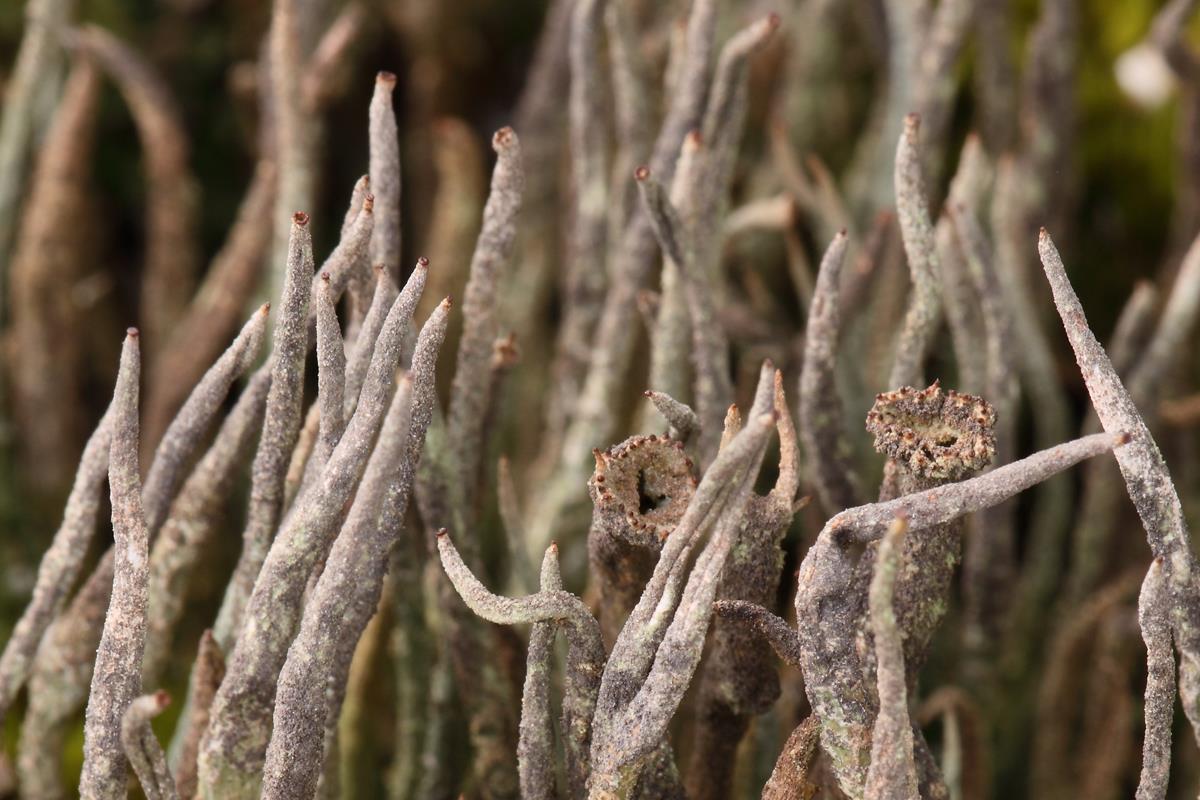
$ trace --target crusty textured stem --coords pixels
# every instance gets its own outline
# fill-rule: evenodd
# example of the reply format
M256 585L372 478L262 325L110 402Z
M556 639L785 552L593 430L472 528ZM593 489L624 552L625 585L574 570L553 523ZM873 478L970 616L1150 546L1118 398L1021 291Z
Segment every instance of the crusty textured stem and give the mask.
M746 626L767 642L782 661L800 670L800 646L796 633L784 620L759 604L738 600L718 600L714 605L714 611L719 617L732 620Z
M647 759L660 743L698 664L722 572L736 540L775 418L770 387L773 370L764 368L749 424L717 456L665 546L645 591L618 638L602 676L591 756L592 774L588 789L593 796L630 791ZM713 534L684 583L688 557L705 529Z
M687 775L690 797L720 799L731 792L738 745L754 717L767 711L780 696L780 682L769 646L753 631L719 616L714 622L705 660L700 669L694 744ZM766 497L752 494L739 525L738 543L725 564L716 596L723 600L746 601L760 606L773 604L778 591L784 560L782 543L796 511L805 503L794 500L799 484L799 449L782 382L782 373L767 363L767 370L773 373L773 404L780 447L777 483Z
M143 511L138 462L138 407L140 364L137 330L131 328L124 341L117 387L114 393L109 471L115 556L112 592L96 657L84 726L84 759L79 789L82 799L123 798L126 794L126 762L121 747L121 725L124 714L140 691L142 658L145 638L148 568L148 531Z
M217 417L232 385L257 360L266 328L269 305L262 305L248 320L235 340L199 381L164 434L154 453L142 493L147 528L154 537L164 522L177 489L184 478L190 460L197 447L208 431L213 419Z
M287 517L266 556L246 605L244 624L228 660L228 674L214 700L210 728L199 759L201 794L236 797L257 793L264 757L271 731L271 718L278 678L301 616L303 595L311 571L326 553L339 527L344 506L359 482L387 407L413 311L423 288L424 270L416 270L393 305L379 337L355 415L311 490L303 494Z
M972 209L981 207L992 178L992 170L980 138L973 134L967 137L962 149L957 170L950 186L945 207L935 226L935 240L940 270L939 281L957 369L959 388L972 393L984 393L984 372L986 364L978 355L985 352L984 333L977 294L951 216L945 211L961 203Z
M286 273L277 322L274 327L271 366L272 375L262 430L253 465L249 510L243 536L243 548L214 627L214 634L223 651L229 653L241 629L245 606L281 516L286 470L300 427L313 265L312 248L308 214L298 213L293 218Z
M699 447L702 463L707 464L715 454L719 443L719 422L733 395L728 366L728 346L723 329L718 321L709 279L701 270L692 246L695 232L686 228L663 188L651 175L647 168L641 167L635 173L644 209L666 258L671 259L681 272L690 321L698 414L701 422Z
M982 311L986 349L985 394L996 413L996 463L1003 464L1012 461L1017 446L1019 403L1019 393L1015 352L1018 348L1013 320L1004 301L990 246L972 209L961 204L949 210ZM966 597L966 643L974 672L986 672L994 654L992 642L998 643L1002 635L1017 564L1017 546L1013 503L1005 503L986 510L977 519L975 530L982 534L968 540L964 562L964 589Z
M940 270L934 232L929 213L925 181L922 171L918 139L920 118L911 114L906 117L896 154L895 172L896 209L912 282L912 287L903 327L897 339L894 360L888 384L892 386L919 385L924 383L923 363L941 317L941 299L938 288Z
M588 770L588 744L592 741L593 725L601 720L595 713L599 680L604 663L604 649L596 620L580 599L562 590L542 591L524 598L514 599L493 594L473 575L444 530L438 533L437 544L444 570L464 603L483 619L498 624L513 624L561 621L568 644L568 649L563 706L563 724L568 765L568 780L574 791L581 789Z
M564 313L558 336L558 351L554 370L558 405L562 406L577 396L585 374L592 333L603 306L606 283L606 248L608 225L610 173L607 161L608 131L602 121L606 114L606 80L601 65L603 19L608 0L582 0L573 8L568 52L571 76L568 100L568 123L574 198L563 303Z
M225 658L210 629L206 629L201 637L198 651L189 680L187 704L179 721L176 736L178 743L178 758L175 757L175 741L172 742L172 762L178 790L182 798L195 798L198 784L197 759L202 738L209 721L212 702L225 673Z
M350 352L345 370L344 406L343 415L346 420L353 415L377 339L388 312L398 293L398 289L393 279L381 265L376 265L375 270L376 283L370 306L366 310ZM428 259L419 258L416 266L417 270L428 270Z
M87 701L90 679L112 587L110 567L98 580L96 570L75 595L67 609L49 628L38 651L29 679L28 704L23 722L17 768L22 792L32 797L62 797L66 795L62 774L62 754L70 731L75 728L78 712ZM111 563L111 548L107 560Z
M687 444L698 431L700 425L698 415L687 405L677 400L665 392L652 390L648 390L643 393L651 402L659 413L669 423L668 438Z
M60 611L82 568L89 544L95 534L103 487L107 477L112 424L110 411L103 417L85 446L73 486L64 511L63 519L39 565L31 599L6 642L0 660L0 723L28 676L38 647L53 619Z
M1181 505L1164 460L1133 399L1113 368L1105 352L1089 328L1081 305L1067 277L1064 265L1048 234L1043 229L1039 239L1039 253L1069 340L1074 351L1097 414L1106 431L1124 430L1130 438L1130 445L1117 450L1117 461L1127 486L1127 490L1142 521L1152 553L1161 560L1172 597L1171 621L1174 638L1181 655L1179 684L1185 711L1195 727L1200 719L1200 605L1197 599L1196 563Z
M844 426L842 401L836 382L836 357L841 325L839 290L848 241L844 230L835 236L822 258L811 304L808 311L803 365L799 390L800 437L809 454L811 479L824 509L830 514L862 503L863 497Z
M153 688L158 685L172 650L174 632L187 607L190 586L198 564L213 546L220 529L222 505L232 490L239 473L238 466L248 454L261 427L271 377L269 368L261 367L253 376L222 424L212 444L187 479L175 500L151 551L148 597L148 624L143 670L143 687Z
M562 514L578 501L578 490L591 466L588 456L592 448L611 440L616 422L614 408L634 349L636 297L656 257L654 232L646 213L634 212L610 261L611 283L597 327L584 387L562 441L555 477L531 510L530 547L538 554L554 536ZM715 0L695 0L688 15L686 57L653 148L648 168L664 183L669 184L684 137L699 125L708 88L716 12Z
M460 340L447 422L450 449L457 466L465 507L472 507L482 458L483 444L481 437L485 411L489 404L489 369L493 346L499 332L496 310L497 287L511 254L524 185L524 178L519 141L511 128L502 128L493 135L492 144L497 156L489 197L484 209L482 226L473 256L463 304L464 329Z
M369 256L371 265L382 264L387 272L395 279L400 266L401 250L401 228L400 211L401 189L401 171L398 130L392 103L392 95L397 76L389 72L381 72L376 75L375 87L369 109L369 170L372 191L375 196L375 224L370 241Z
M522 707L519 732L518 754L521 797L531 800L548 800L555 797L554 731L551 721L550 696L551 676L554 660L553 646L556 633L556 623L548 621L535 623L530 634L526 664L526 676L522 694ZM539 592L562 591L561 575L559 571L557 545L553 544L547 549L541 568Z
M323 467L345 430L345 424L346 353L328 273L321 273L322 284L316 294L316 314L318 383L319 431L316 447L306 469L316 471Z
M1125 438L1106 434L1097 434L1051 448L969 480L942 485L887 501L848 509L829 520L804 559L799 572L796 606L806 693L822 726L822 741L843 790L861 793L867 770L874 701L863 681L855 634L860 606L852 594L855 570L848 545L878 540L897 516L906 517L912 535L1005 500L1088 457L1108 452Z
M893 602L896 575L903 560L901 545L908 526L903 517L898 517L890 525L879 546L869 592L869 608L870 624L874 637L879 709L872 734L871 761L866 780L864 796L868 800L914 800L918 797L916 769L913 758L913 732L908 710L904 651Z
M449 302L442 303L422 328L414 353L412 367L393 398L346 521L331 548L280 673L274 711L273 736L265 758L263 798L309 797L317 787L327 729L336 723L357 642L379 603L389 550L400 535L409 495L436 398L435 367L447 324Z
M124 752L137 777L147 800L178 800L179 796L164 753L151 727L150 721L170 704L170 696L163 690L152 694L144 695L135 699L124 713L121 726L121 741Z
M1157 559L1150 565L1142 585L1138 603L1138 616L1142 637L1147 650L1147 676L1144 711L1145 719L1141 772L1135 800L1162 800L1166 795L1170 771L1175 691L1175 663L1171 637L1171 601L1169 589L1165 582L1161 561Z
M763 790L762 800L804 800L817 792L817 786L808 779L818 752L820 726L816 716L808 716L790 735Z

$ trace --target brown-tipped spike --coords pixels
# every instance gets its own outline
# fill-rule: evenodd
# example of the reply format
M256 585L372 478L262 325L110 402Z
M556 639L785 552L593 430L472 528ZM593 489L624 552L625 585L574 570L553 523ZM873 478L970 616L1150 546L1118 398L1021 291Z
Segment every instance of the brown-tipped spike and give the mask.
M307 226L310 219L309 215L306 212L298 211L293 214L293 223L300 226Z
M362 205L362 212L368 214L373 214L373 210L375 199L373 194L367 193L364 198Z
M446 528L442 528L437 531L436 535L439 539L448 535L448 532Z
M1117 447L1128 443L1133 439L1131 432L1124 431L1119 433L1117 437Z
M417 265L420 267L429 267L429 259L424 256L420 256L417 260Z
M271 306L270 302L264 302L260 307L259 312L265 316L269 314Z
M389 86L394 86L397 81L397 76L393 73L389 71L381 71L377 73L376 82L381 84L385 84Z
M508 125L497 130L493 137L493 148L497 150L506 148L512 145L516 140L516 136L514 130Z
M635 169L634 176L637 181L641 182L649 179L651 174L649 167L645 165L641 165Z

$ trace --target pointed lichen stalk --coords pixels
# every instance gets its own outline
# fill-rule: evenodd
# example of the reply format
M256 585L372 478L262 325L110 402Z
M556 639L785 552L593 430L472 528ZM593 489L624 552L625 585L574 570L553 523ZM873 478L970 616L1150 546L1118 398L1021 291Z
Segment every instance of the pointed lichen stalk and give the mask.
M1089 326L1085 314L1067 276L1063 262L1048 233L1043 228L1039 240L1039 253L1061 318L1097 414L1106 431L1127 430L1131 443L1117 451L1117 460L1129 494L1140 517L1153 555L1160 560L1171 597L1171 623L1174 640L1180 654L1179 686L1185 712L1200 737L1200 595L1196 562L1180 500L1160 451L1133 400Z
M555 622L547 621L533 624L527 651L526 676L522 694L522 706L517 749L521 797L531 800L550 800L556 796L554 736L550 708L551 671L554 663L553 647L557 628ZM547 550L542 563L539 585L539 592L561 591L563 587L558 562L558 547L553 542Z
M412 357L412 366L394 395L347 518L326 557L324 568L305 606L298 633L279 676L271 738L265 761L263 799L309 796L316 790L321 766L328 754L324 749L342 706L355 648L380 600L389 550L399 538L425 436L436 402L435 366L445 332L451 303L446 299L423 325Z
M799 569L796 605L801 660L806 692L821 726L822 743L842 789L852 797L861 797L865 785L876 704L871 688L865 683L855 634L861 624L862 584L856 580L852 547L879 540L896 516L905 516L909 526L908 539L918 538L932 528L950 523L965 515L995 505L1085 459L1105 453L1127 440L1127 436L1106 434L1084 437L1037 453L974 478L929 488L889 500L845 510L827 522ZM938 471L950 469L948 464L934 465L936 458L925 458Z
M109 472L115 552L112 592L95 663L84 728L84 760L79 789L82 799L124 798L126 794L126 765L121 746L122 718L140 690L142 658L145 638L148 566L148 534L143 508L138 462L138 425L140 362L137 329L130 329L124 341L117 387L114 394Z
M891 525L886 535L880 540L869 595L870 626L874 637L878 679L879 712L872 732L871 761L866 780L865 797L869 800L917 800L917 778L913 755L913 732L908 710L904 655L893 599L897 574L903 565L901 546L907 530L907 522L900 516Z
M1135 800L1162 800L1166 795L1170 771L1175 692L1175 662L1170 629L1171 600L1169 590L1165 583L1161 560L1156 559L1150 566L1142 585L1138 606L1138 619L1147 652L1147 675L1144 710L1145 721L1141 773Z
M246 604L243 627L228 658L228 673L214 701L210 726L199 760L201 793L233 798L257 795L262 781L262 767L271 731L272 714L279 674L300 621L308 578L317 563L326 555L343 519L345 505L360 481L394 387L394 373L404 350L413 312L424 286L425 271L417 268L391 308L377 342L357 410L317 480L297 500L270 546Z
M562 724L567 761L568 784L576 795L582 790L589 771L589 745L593 737L594 715L601 674L605 661L598 623L580 599L562 590L544 590L524 598L515 599L494 595L472 574L444 529L438 533L437 544L444 570L464 603L483 619L498 624L536 624L561 621L568 646L564 691Z
M738 537L775 418L771 408L773 367L763 368L749 424L722 448L702 479L682 518L667 538L653 574L612 649L600 686L591 755L590 795L594 797L625 796L632 791L646 761L664 741L665 732L698 665L722 573ZM689 556L706 532L710 540L688 573Z
M844 230L835 236L822 258L807 319L804 358L799 390L800 436L810 455L808 471L824 510L832 514L859 504L863 501L861 485L855 470L842 416L843 406L836 382L836 358L841 326L839 292L848 239Z
M124 715L121 728L121 740L124 751L136 775L147 800L178 800L179 795L162 749L151 727L150 720L161 713L170 703L170 696L163 690L152 694L144 695L134 700Z

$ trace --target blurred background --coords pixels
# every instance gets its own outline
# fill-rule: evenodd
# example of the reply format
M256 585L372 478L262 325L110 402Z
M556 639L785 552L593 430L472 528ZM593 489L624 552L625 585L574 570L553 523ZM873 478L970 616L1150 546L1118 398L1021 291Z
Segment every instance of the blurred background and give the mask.
M80 451L111 396L122 333L130 324L171 336L185 315L160 314L145 281L152 206L165 202L179 227L170 248L176 271L163 296L189 298L219 261L241 209L261 220L233 320L269 295L270 275L282 267L270 259L271 205L251 202L262 130L258 63L270 20L271 4L262 0L80 0L76 3L0 0L0 119L12 113L11 94L21 38L40 13L65 13L74 24L100 26L125 44L154 75L129 78L132 88L103 75L95 104L49 164L41 164L76 43L57 43L39 75L39 91L22 113L31 121L27 151L0 165L16 199L0 210L0 317L5 371L0 393L0 642L5 640L32 587L36 566L56 527ZM1049 188L1048 220L1096 334L1105 342L1134 288L1145 280L1169 290L1184 251L1200 228L1200 80L1182 81L1145 42L1161 4L1150 1L977 0L978 18L954 67L944 154L930 172L931 194L944 195L964 139L974 130L998 159L1022 133L1021 104L980 88L999 69L998 85L1019 95L1030 35L1046 3L1070 6L1076 16L1068 76L1054 102L1070 118L1042 180ZM348 196L367 166L367 108L378 70L397 74L395 104L402 140L404 265L428 254L451 294L461 293L492 165L491 132L537 114L523 103L550 5L542 0L327 0L306 34L305 51L314 57L304 96L316 133L312 227L318 263L337 241ZM814 154L840 185L849 185L887 51L881 44L881 0L740 0L723 3L718 42L752 18L774 11L782 18L782 31L752 63L748 114L730 207L790 193L770 153L777 130L801 159ZM762 355L775 357L793 386L806 309L789 262L788 244L797 241L813 264L824 246L819 226L797 213L784 233L755 231L725 243L727 276L766 318L732 320L740 379L752 374ZM520 475L539 458L538 430L551 378L545 364L561 309L555 269L566 245L562 230L549 225L535 248L525 242L516 263L540 250L552 277L520 323L522 358L493 448L512 457ZM238 550L244 489L229 502L229 535L195 582L181 642L193 642L212 617ZM687 12L686 0L627 0L650 85L659 93L673 31ZM1192 519L1196 520L1195 419L1168 427L1168 454ZM1082 420L1087 398L1054 318L1048 318L1063 383L1077 420ZM51 200L43 228L26 219L39 171L62 183L73 205ZM526 153L550 153L564 163L546 166L545 199L566 203L570 190L563 148L526 146ZM788 577L800 549L822 520L802 514L789 539ZM1188 347L1171 400L1191 394L1200 348ZM194 650L187 646L165 681L175 691L184 685ZM866 232L880 207L852 200L848 215ZM1144 559L1141 531L1123 498L1130 547ZM1001 764L996 786L1019 785L1020 760ZM166 118L138 122L138 92ZM9 714L2 742L12 748L21 715ZM932 355L948 377L954 374L947 344ZM561 117L559 135L565 139L566 101L542 114ZM78 771L80 732L63 769ZM160 343L148 347L184 351L187 342ZM452 365L453 333L442 355ZM1185 45L1199 32L1180 28ZM611 118L596 121L617 137Z

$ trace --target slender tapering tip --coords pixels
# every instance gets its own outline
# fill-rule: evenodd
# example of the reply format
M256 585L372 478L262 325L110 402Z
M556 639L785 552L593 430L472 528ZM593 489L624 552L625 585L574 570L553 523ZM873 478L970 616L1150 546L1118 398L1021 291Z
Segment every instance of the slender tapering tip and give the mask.
M165 690L160 689L154 694L155 704L160 711L170 705L171 701L171 695Z
M265 302L260 306L259 313L264 316L268 316L269 314L271 305L270 302Z
M298 211L293 214L292 220L294 224L301 227L306 226L309 222L310 217L306 212Z
M848 235L848 229L844 227L838 231L837 236L841 238L846 238Z
M642 182L649 179L651 174L649 167L645 165L641 165L635 169L634 176L636 181Z
M424 256L420 256L417 260L417 266L421 268L427 268L429 265L429 259Z
M443 308L448 309L452 307L453 301L451 296L448 296L443 299L441 305Z
M448 531L446 528L442 528L437 531L436 535L438 539L448 536Z
M373 214L374 196L370 192L364 196L362 207L362 213Z
M1043 241L1049 239L1049 234L1046 228L1044 226L1039 228L1039 241Z
M517 139L515 132L511 127L505 126L496 131L493 137L493 149L498 152L509 147L515 143Z
M552 540L548 548L548 551L557 554L559 549L557 542Z
M914 112L906 115L904 123L905 129L905 133L909 135L914 135L919 132L921 119L919 114Z
M127 338L132 339L137 339L140 334L138 328L134 327L129 327L126 331Z
M782 22L781 16L775 12L771 12L767 18L767 24L770 31L778 30Z
M381 71L377 73L376 79L376 83L390 89L394 87L397 81L397 76L393 73L389 71Z
M805 495L794 502L792 508L794 513L795 512L807 507L810 503L812 499L810 495Z

